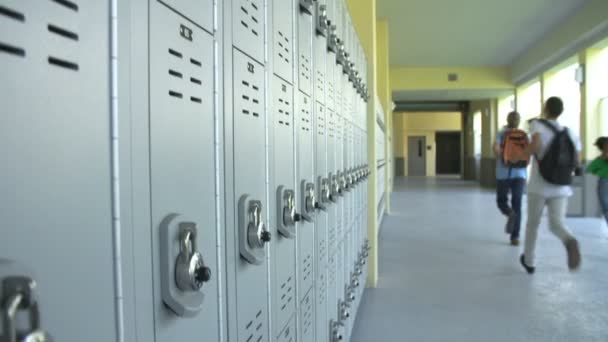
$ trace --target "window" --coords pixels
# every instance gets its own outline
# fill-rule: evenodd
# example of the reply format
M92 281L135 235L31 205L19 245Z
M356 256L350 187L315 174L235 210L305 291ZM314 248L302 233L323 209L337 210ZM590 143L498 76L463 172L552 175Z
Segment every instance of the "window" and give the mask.
M540 81L537 81L518 91L517 98L517 110L521 115L522 124L533 118L539 117L542 111L541 100L541 86ZM522 127L526 128L525 126Z
M475 156L480 158L482 153L482 115L481 111L478 111L473 114L473 121L474 143L474 154Z
M545 89L544 94L545 100L553 96L560 97L564 103L564 111L559 120L562 124L568 127L580 136L581 114L581 94L580 85L575 77L579 64L575 63L567 66L559 70L555 73L548 77L545 83Z
M608 97L604 97L601 101L599 108L598 115L599 113L601 131L600 135L603 136L608 136Z
M506 125L508 114L514 110L515 95L511 95L511 96L506 97L499 100L498 107L498 127L499 131L504 125Z

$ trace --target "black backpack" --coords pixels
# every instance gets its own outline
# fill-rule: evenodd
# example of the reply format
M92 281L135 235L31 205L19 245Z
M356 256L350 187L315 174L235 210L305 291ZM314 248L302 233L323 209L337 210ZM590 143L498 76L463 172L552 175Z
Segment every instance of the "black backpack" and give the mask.
M550 122L542 119L538 121L553 131L554 137L550 144L548 149L542 160L537 158L539 165L540 173L547 182L557 185L568 185L572 184L573 176L574 171L577 165L575 146L566 127L561 132Z

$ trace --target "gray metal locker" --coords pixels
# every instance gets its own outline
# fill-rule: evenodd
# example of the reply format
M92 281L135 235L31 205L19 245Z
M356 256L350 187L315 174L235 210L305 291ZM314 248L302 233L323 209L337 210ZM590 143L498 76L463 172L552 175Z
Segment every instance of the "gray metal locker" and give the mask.
M315 316L316 320L316 341L328 341L327 318L327 265L328 261L327 226L328 215L327 210L330 205L329 194L329 181L327 177L327 137L325 108L318 102L315 105L315 121L314 119L316 145L315 146L315 172L318 200L324 210L318 211L315 222L315 228L316 246L315 250L316 260L315 271L316 277L316 281L315 285L316 293Z
M295 330L289 331L289 320L295 320L296 301L296 283L297 277L295 271L296 260L295 235L295 230L297 218L296 209L295 175L294 166L295 161L294 150L295 146L294 137L294 114L293 87L276 76L272 85L273 105L271 119L274 132L273 136L274 142L271 146L273 157L273 181L271 181L271 213L273 213L272 223L273 236L277 237L272 242L273 251L271 261L271 266L273 285L271 289L273 307L272 312L274 336L285 337L291 332L295 335Z
M313 40L314 70L314 92L315 100L321 104L325 104L325 89L327 50L327 42L326 38L327 34L327 22L326 5L318 1L316 7L317 9L315 19L315 32Z
M193 23L199 26L209 32L213 34L213 0L158 0L170 7ZM187 36L189 36L190 30L180 28L180 34Z
M315 191L316 191L313 169L313 130L312 123L313 121L312 102L310 98L302 93L298 93L298 101L296 122L297 139L297 191L299 206L299 211L302 216L302 220L298 222L297 231L299 278L298 283L299 299L302 300L314 282L314 220L316 201Z
M277 340L277 342L293 342L297 341L297 330L295 324L296 320L294 316L290 321L289 323L281 332Z
M0 143L3 149L3 171L0 180L0 215L3 220L3 237L0 241L0 279L7 288L0 296L3 302L20 302L9 284L35 286L36 301L19 310L19 316L38 310L43 326L57 341L78 341L84 336L95 336L98 340L113 341L116 335L116 303L113 243L110 104L110 5L108 1L84 2L78 5L71 2L57 2L3 1L3 11L9 15L0 16L0 70L3 80L0 84L0 99L3 109L0 119ZM91 324L90 310L95 307L95 324ZM16 278L12 276L28 277L35 283ZM96 295L91 296L92 287Z
M275 74L291 84L293 84L294 49L293 28L293 22L294 0L273 0L273 7L273 70Z
M203 330L210 338L220 339L217 324L219 316L218 298L219 294L217 276L217 252L215 192L214 114L213 82L214 76L213 37L159 2L152 2L150 12L150 51L150 157L153 264L158 268L154 271L155 295L155 334L158 341L168 341L197 338ZM193 267L193 280L180 274ZM203 260L193 261L195 251L201 254Z
M265 5L264 0L232 0L233 4L232 13L232 28L233 42L234 46L249 56L262 64L264 61L264 46L265 24Z
M327 172L330 188L331 203L328 209L327 234L327 240L328 256L332 256L335 252L337 237L336 231L337 219L337 202L338 200L337 181L335 169L335 155L336 157L335 148L336 131L335 124L335 114L329 110L326 112L327 128Z
M300 91L307 95L312 96L312 83L313 85L312 76L313 69L312 42L312 16L302 11L300 6L300 11L297 17L298 35L298 65L297 69L298 75L298 84Z
M272 237L266 226L263 215L267 209L266 192L265 135L265 100L264 67L238 50L233 49L233 92L234 157L234 182L236 215L237 219L236 226L237 234L235 262L236 270L236 314L238 334L237 341L269 341L268 330L267 285L268 287L266 245Z

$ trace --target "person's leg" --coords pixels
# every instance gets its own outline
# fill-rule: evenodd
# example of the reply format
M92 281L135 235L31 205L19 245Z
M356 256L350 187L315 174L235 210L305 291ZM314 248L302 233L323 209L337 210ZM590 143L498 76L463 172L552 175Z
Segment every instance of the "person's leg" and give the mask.
M510 187L509 184L509 180L497 180L497 185L496 196L497 206L503 215L507 216L511 214L512 210L509 206L508 201L508 195Z
M542 215L545 204L545 199L543 196L535 194L528 194L528 215L524 247L524 256L525 264L531 267L535 266L535 248Z
M513 230L511 234L511 240L514 241L518 240L520 235L522 214L521 211L522 203L522 199L526 180L522 178L518 178L511 181L511 207L515 215L513 227Z
M575 269L579 267L581 257L578 242L568 229L565 224L568 201L568 197L555 197L547 200L550 229L564 244L566 248L568 256L568 265L570 269Z
M598 196L601 208L607 223L608 223L608 179L602 178L601 177L598 181Z

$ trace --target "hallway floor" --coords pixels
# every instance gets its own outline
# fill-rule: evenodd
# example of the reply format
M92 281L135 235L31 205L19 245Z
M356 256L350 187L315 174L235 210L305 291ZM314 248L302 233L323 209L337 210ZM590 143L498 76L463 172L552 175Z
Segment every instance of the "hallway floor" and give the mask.
M393 341L459 341L509 342L522 341L608 341L608 230L601 219L569 219L569 226L580 241L583 258L582 266L579 272L571 273L567 270L565 249L544 225L538 239L536 274L529 276L518 263L521 247L511 247L504 232L504 219L495 207L494 193L479 189L475 184L453 179L398 179L392 199L392 214L385 217L380 233L379 278L378 289L368 289L362 300L351 342Z

